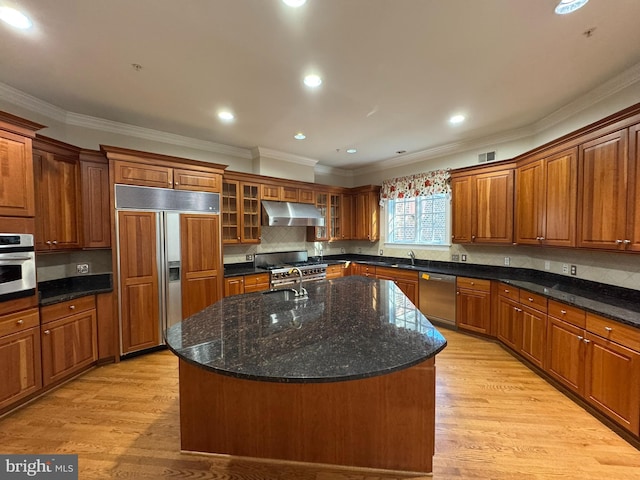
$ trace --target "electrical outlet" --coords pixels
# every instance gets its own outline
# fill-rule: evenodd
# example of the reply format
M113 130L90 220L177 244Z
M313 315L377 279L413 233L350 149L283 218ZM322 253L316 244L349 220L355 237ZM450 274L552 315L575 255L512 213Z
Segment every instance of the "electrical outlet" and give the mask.
M77 264L76 267L77 273L82 274L88 274L89 272L89 265L87 264Z
M461 256L461 260L462 262L466 262L467 260L467 256L466 254L462 254Z
M575 265L571 265L570 268L570 274L574 276L577 275L577 266Z
M546 260L545 259L544 265L544 269L548 271L549 269L550 271L551 266L550 261Z
M345 249L344 248L340 248L340 253L343 254L345 253Z
M253 255L251 254L247 254L246 257L246 261L253 261Z
M569 273L569 268L568 264L563 264L562 269L562 273L567 274Z
M452 254L451 256L451 260L454 262L458 262L460 259L460 255L458 254Z
M362 248L360 247L358 247L358 253L361 254L362 252Z
M504 265L506 266L510 266L510 257L504 257Z
M383 249L380 249L379 251L379 255L382 256L383 254Z

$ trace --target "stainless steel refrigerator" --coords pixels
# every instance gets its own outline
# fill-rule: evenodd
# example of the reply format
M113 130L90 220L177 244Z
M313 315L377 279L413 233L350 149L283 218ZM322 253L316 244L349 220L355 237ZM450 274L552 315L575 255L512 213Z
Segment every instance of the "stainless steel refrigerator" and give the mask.
M164 330L219 299L222 294L222 254L219 218L219 194L123 185L115 185L118 295L121 356L160 346L164 343Z

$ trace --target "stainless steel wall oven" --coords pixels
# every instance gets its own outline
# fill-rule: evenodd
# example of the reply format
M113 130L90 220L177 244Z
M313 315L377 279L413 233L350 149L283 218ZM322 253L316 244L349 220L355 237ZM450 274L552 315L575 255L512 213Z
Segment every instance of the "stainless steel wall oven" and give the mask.
M0 301L3 301L35 295L36 283L35 251L34 246L34 239L32 234L24 234L0 233Z

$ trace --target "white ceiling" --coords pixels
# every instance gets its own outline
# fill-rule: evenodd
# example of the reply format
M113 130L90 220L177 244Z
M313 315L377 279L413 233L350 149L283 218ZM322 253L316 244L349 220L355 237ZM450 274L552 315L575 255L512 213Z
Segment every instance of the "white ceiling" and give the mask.
M0 0L24 10L35 23L30 31L22 32L0 24L0 82L68 111L241 148L259 147L317 160L320 165L352 169L397 156L399 149L414 153L457 142L481 138L533 124L640 62L640 0L592 0L582 9L564 17L552 13L558 0L309 0L301 9L291 9L278 0ZM320 88L310 92L301 79L311 69L321 74L324 82ZM224 107L235 111L236 121L228 125L217 120L217 111ZM463 125L451 127L447 118L461 111L469 117ZM303 142L292 139L299 130L308 136ZM582 33L593 27L597 28L589 39ZM344 153L350 147L357 148L357 155ZM131 67L133 62L142 65L140 72Z

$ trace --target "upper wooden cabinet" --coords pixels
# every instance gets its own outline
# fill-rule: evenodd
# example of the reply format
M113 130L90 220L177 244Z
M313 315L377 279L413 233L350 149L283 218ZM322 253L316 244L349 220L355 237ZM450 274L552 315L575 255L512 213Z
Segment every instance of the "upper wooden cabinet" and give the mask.
M355 188L351 190L353 194L353 207L355 214L355 230L354 228L352 239L357 240L368 240L372 242L379 240L380 227L379 223L380 209L379 205L380 195L380 186L368 186Z
M111 244L110 200L109 189L109 168L107 159L99 151L82 150L80 154L81 186L82 200L83 246L87 248L109 248Z
M489 167L482 169L466 170L452 174L452 206L453 228L452 239L454 243L484 243L505 244L513 242L513 203L514 169L502 164L499 168Z
M261 185L260 195L262 200L283 201L293 202L297 203L299 200L299 192L297 187L266 184Z
M257 243L261 242L261 213L260 196L261 184L225 179L223 183L222 198L222 236L224 244Z
M633 230L632 221L633 212L628 216L629 195L634 189L630 187L630 173L635 171L635 158L628 157L628 129L623 129L582 144L579 149L580 167L578 198L578 246L603 249L626 250L639 241L630 239Z
M222 192L222 174L225 166L211 163L133 150L110 146L101 145L101 149L110 160L114 160L113 171L114 183L184 190L212 192Z
M353 237L353 204L351 195L339 193L331 193L329 196L329 241L346 240L351 240Z
M70 145L45 137L37 136L33 145L33 158L35 182L36 207L36 227L35 244L36 250L43 251L82 248L82 221L80 177L79 149Z
M43 128L43 126L0 111L0 172L0 216L10 216L33 217L35 212L34 179L32 157L32 140L37 130Z
M325 220L325 225L316 227L307 227L307 241L311 242L318 241L320 242L325 241L329 241L330 225L329 192L325 191L315 191L315 205Z
M577 149L573 148L554 155L519 166L516 170L516 243L520 244L566 246L575 246L576 222L577 174Z

